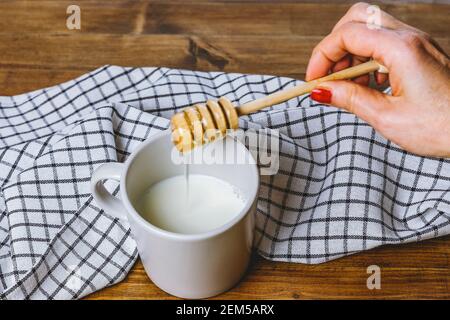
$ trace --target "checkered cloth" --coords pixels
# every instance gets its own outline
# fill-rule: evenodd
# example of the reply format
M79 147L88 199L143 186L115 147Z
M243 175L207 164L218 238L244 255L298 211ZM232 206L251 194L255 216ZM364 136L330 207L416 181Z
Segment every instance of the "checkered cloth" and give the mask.
M137 251L127 223L113 218L100 210L90 194L89 183L93 170L105 162L122 161L146 138L168 127L170 116L183 107L224 96L239 104L297 84L296 80L271 76L197 72L162 68L128 68L106 66L69 82L49 88L11 97L0 97L0 296L5 299L63 299L78 298L122 280L137 258ZM315 103L306 95L241 119L241 128L258 127L280 130L280 168L276 175L262 176L257 210L255 244L259 253L267 259L306 263L319 263L389 243L394 244L422 240L447 234L450 230L450 160L425 158L408 154L379 135L368 125L351 114ZM110 180L106 187L117 193L118 185Z

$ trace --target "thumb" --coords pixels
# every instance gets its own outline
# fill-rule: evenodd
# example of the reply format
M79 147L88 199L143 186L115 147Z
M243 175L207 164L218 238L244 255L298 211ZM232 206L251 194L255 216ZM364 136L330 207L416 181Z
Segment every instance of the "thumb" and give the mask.
M389 107L390 103L389 96L379 91L347 80L341 80L335 81L324 82L318 85L311 93L311 99L323 103L329 104L348 111L354 114L369 123L373 124L382 111Z

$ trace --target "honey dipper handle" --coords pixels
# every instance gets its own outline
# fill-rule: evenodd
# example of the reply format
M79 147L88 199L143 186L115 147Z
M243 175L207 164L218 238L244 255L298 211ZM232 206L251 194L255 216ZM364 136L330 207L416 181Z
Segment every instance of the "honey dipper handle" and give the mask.
M251 101L236 108L238 115L245 115L253 113L259 110L288 100L312 91L319 83L327 81L350 79L372 72L377 71L383 73L387 73L387 69L385 67L374 60L372 60L365 63L339 71L318 79L303 83L297 86L288 89L282 90L267 96Z

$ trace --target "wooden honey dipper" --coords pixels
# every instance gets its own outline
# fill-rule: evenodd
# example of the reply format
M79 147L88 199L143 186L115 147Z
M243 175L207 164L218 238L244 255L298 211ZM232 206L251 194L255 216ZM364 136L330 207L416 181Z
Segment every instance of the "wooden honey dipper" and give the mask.
M176 114L171 118L172 140L176 147L181 152L186 152L197 146L205 144L225 135L228 129L238 129L238 116L250 114L270 106L284 102L290 99L310 92L320 83L327 81L350 79L375 71L382 73L388 72L385 67L374 60L330 74L324 77L300 84L294 87L283 90L249 102L235 108L229 99L222 97L217 101L209 100L204 104L197 104L186 108L182 111Z

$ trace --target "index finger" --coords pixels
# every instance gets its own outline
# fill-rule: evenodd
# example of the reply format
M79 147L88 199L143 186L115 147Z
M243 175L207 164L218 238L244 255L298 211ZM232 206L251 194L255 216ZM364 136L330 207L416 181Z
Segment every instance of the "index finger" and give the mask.
M373 17L375 18L375 22L379 23L380 27L392 29L401 29L399 28L408 29L415 29L397 19L386 12L382 10L377 6L366 3L356 3L350 8L342 18L338 21L333 29L333 31L337 29L347 22L352 22L370 23L370 18Z
M329 71L335 63L344 57L348 53L364 57L373 58L381 63L390 70L394 60L398 54L398 48L402 43L399 36L394 30L381 28L377 29L369 29L365 23L353 22L347 22L324 38L314 49L307 68L306 77L307 81L327 75Z

